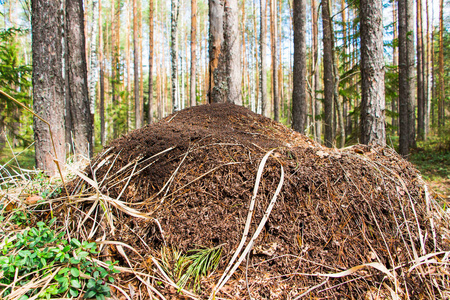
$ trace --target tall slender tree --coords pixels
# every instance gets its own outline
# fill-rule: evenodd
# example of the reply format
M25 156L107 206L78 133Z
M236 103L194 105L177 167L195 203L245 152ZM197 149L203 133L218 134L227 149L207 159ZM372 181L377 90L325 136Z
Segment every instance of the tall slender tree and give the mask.
M196 103L196 79L197 51L197 0L191 0L191 59L190 82L190 105L195 107Z
M398 16L399 62L399 151L401 155L406 156L408 155L411 144L411 136L414 140L414 133L413 102L414 98L413 87L413 70L414 52L412 34L413 26L411 8L412 4L412 0L398 0Z
M85 48L84 22L83 5L82 0L68 0L66 3L66 37L67 41L66 46L66 73L69 84L66 93L66 99L67 111L70 112L72 129L71 134L74 154L76 160L81 157L85 157L89 158L93 152L92 138L93 130L90 109L90 104L88 95L87 68Z
M445 126L445 95L444 74L444 46L443 41L444 25L443 23L444 19L443 15L444 7L444 1L440 0L439 23L439 58L438 56L439 64L439 94L438 117L438 125L439 129Z
M238 105L242 105L241 88L242 80L241 59L240 44L239 23L238 0L225 0L224 13L225 11L224 36L225 54L224 56L226 64L226 77L227 83L226 96L227 94L226 101L229 103L233 103Z
M149 67L148 90L148 109L147 113L148 117L148 124L152 123L153 115L153 55L154 57L153 49L154 39L153 41L154 35L154 7L153 0L149 0Z
M272 86L273 108L274 120L278 122L280 115L279 109L280 110L279 96L278 83L278 76L277 41L277 16L276 18L277 13L276 0L270 0L270 27L271 37L272 71Z
M383 37L382 10L382 0L361 0L360 7L361 53L361 78L362 82L361 87L362 92L361 109L361 142L365 144L376 144L384 146L386 137L385 134L385 106L384 83Z
M61 12L62 4L61 0L48 1L40 0L35 0L31 2L32 14L32 41L33 73L32 77L33 87L33 107L34 111L51 125L50 130L46 123L35 117L34 121L35 150L36 160L36 165L38 169L44 170L50 175L56 175L58 168L53 159L56 159L65 162L65 151L64 104L64 86L62 60L62 10Z
M138 0L133 0L133 47L134 69L134 91L135 113L135 128L138 129L142 127L143 120L141 119L140 106L141 106L140 101L140 97L139 88L140 84L139 79L139 49L139 29L138 25L137 2Z
M416 62L417 68L416 75L417 73L417 79L416 83L417 89L417 138L420 140L424 140L425 128L425 115L424 82L424 67L423 63L424 51L423 47L422 14L422 0L416 0L416 31L417 49L416 47L417 58Z
M179 110L179 101L178 78L178 68L177 33L178 26L179 6L179 0L172 0L171 5L171 49L170 53L171 53L172 88L172 110L175 111Z
M104 69L103 50L104 46L103 41L103 33L102 10L102 0L99 0L99 7L98 5L99 13L99 71L99 88L100 92L99 103L100 127L100 135L101 145L105 147L106 141L106 137L105 114L105 86Z
M306 84L306 36L306 0L294 0L293 4L294 40L294 51L293 82L292 105L292 128L297 131L303 133L305 128L307 115Z
M268 109L267 85L267 39L267 4L266 0L260 0L260 19L261 17L260 26L260 60L261 68L260 66L261 73L260 77L261 101L261 114L264 116L268 116L267 107Z
M333 123L333 102L334 92L333 69L333 54L332 27L329 0L322 0L322 13L323 35L323 69L324 77L323 75L324 83L324 127L325 131L324 136L324 142L327 147L332 147L334 142Z

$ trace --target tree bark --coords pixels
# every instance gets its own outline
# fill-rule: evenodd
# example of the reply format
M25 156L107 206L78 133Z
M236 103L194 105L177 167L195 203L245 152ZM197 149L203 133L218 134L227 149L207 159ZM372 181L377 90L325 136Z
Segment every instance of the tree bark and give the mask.
M57 166L53 160L57 159L65 163L65 139L64 116L64 86L62 60L62 10L62 1L50 1L34 0L31 2L32 12L32 44L33 66L32 83L33 81L33 107L34 111L51 125L51 132L46 124L35 117L34 122L35 151L36 159L36 167L44 171L51 176L56 175L57 171Z
M140 105L139 84L139 44L138 46L139 40L138 34L139 32L138 26L137 5L137 0L133 0L133 46L134 68L134 91L135 113L135 128L138 129L142 127L142 122L140 110Z
M101 145L104 146L106 145L106 139L105 116L105 95L104 72L103 50L104 46L103 40L102 15L102 6L101 0L99 0L99 30L99 73L100 79L99 77L100 84L99 82L100 88L99 106L100 124L100 135Z
M316 0L312 0L311 4L312 16L312 24L313 46L313 66L314 70L313 81L313 89L312 93L314 109L315 116L314 117L315 122L314 125L314 135L315 141L321 143L322 127L322 123L319 118L321 111L321 102L317 100L319 93L316 91L320 90L320 70L318 61L319 57L318 30L318 9L316 4Z
M360 7L361 53L361 87L362 91L361 110L361 143L366 144L375 144L384 146L386 138L385 133L385 110L384 77L383 42L382 5L382 0L361 0Z
M278 72L277 68L278 64L277 57L277 23L276 10L277 12L276 5L276 0L270 0L270 5L271 9L270 16L270 22L272 57L272 84L273 106L274 120L278 123L280 114L279 111L280 107L278 89Z
M445 126L445 96L444 73L444 53L443 36L444 28L443 19L444 1L440 0L439 23L439 88L440 86L439 93L438 120L438 125L439 129Z
M148 124L151 124L153 120L153 55L154 57L153 49L154 39L153 41L154 35L154 20L153 22L154 14L153 0L149 0L149 68L148 91L148 112L147 110L148 118Z
M424 52L423 48L422 27L422 7L421 0L416 0L416 5L417 19L416 24L417 36L417 62L416 60L417 68L417 130L417 138L420 140L424 140L425 124L425 110L424 87L424 67L423 62Z
M82 0L68 0L66 3L66 36L67 40L66 59L66 72L68 80L68 90L66 91L67 101L67 109L71 115L73 132L71 134L75 157L75 161L82 157L90 158L93 152L92 137L93 132L88 93L87 68L85 48L84 23L83 4Z
M333 73L333 58L332 33L330 13L330 6L328 0L322 0L322 11L323 33L323 47L324 87L324 123L325 133L324 138L325 146L332 147L334 143L333 124L333 96L334 92Z
M197 0L191 0L191 59L190 82L190 106L195 106L197 101L196 100L196 72L197 58L196 54L197 48Z
M414 96L413 87L413 73L414 51L412 43L413 41L411 34L412 30L412 16L411 12L412 0L398 0L398 14L399 64L399 153L404 156L408 156L411 143L411 136L414 137L414 132L412 129L414 128L413 107Z
M179 110L179 94L177 83L178 85L178 74L177 39L178 18L179 12L179 4L178 0L172 0L171 7L171 64L172 75L171 73L172 81L172 112Z
M237 105L242 105L241 89L242 81L242 77L239 32L239 17L237 0L226 0L224 9L225 15L224 33L225 51L226 72L227 88L227 96L226 101L229 103L233 103Z
M307 114L306 91L306 40L305 36L306 32L306 0L294 0L293 4L294 40L294 55L293 78L292 107L292 128L296 131L304 134Z
M260 82L261 90L261 114L267 117L268 115L267 109L268 105L267 92L267 47L266 43L267 35L267 14L266 7L267 9L266 0L260 0L260 16L261 20L260 25L260 50L261 56L260 60L261 64L260 70L261 70Z

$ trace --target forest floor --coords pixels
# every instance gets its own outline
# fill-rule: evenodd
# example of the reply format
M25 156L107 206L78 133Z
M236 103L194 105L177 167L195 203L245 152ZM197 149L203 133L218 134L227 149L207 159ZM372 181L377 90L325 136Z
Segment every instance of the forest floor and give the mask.
M60 195L45 202L29 204L20 193L9 191L7 197L16 207L39 208L34 219L56 217L56 224L80 240L95 240L102 244L101 257L118 261L122 271L114 291L119 298L136 298L151 295L156 298L205 299L212 294L218 299L297 299L304 296L326 298L382 299L397 296L404 299L414 295L427 299L450 297L449 276L449 217L445 210L446 196L429 193L417 169L390 149L357 145L339 150L326 148L278 123L237 106L222 104L197 107L184 110L113 141L94 158L83 172L72 169L73 175L67 184L59 187ZM430 160L426 151L411 156L425 168L429 166ZM425 179L436 181L435 172L431 170L422 173ZM439 162L439 168L446 168L443 163L448 158L444 157ZM438 188L447 188L441 180Z

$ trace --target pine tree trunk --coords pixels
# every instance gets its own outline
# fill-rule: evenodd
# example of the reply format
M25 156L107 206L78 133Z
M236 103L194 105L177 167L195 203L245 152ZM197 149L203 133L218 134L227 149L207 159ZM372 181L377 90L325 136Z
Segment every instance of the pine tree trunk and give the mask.
M376 144L384 146L386 138L385 133L385 105L384 82L383 38L382 9L382 0L361 0L360 5L360 12L361 50L361 87L362 91L361 108L361 143L366 144Z
M190 106L195 106L197 101L196 100L196 70L197 58L196 54L197 48L197 0L191 0L191 54L190 87Z
M223 0L209 0L209 14L210 30L209 37L210 41L209 58L209 90L208 94L210 103L214 103L223 102L225 94L226 79L224 75L226 71L226 67L223 63L223 57L225 49L223 49L223 42L224 36L223 29L224 19Z
M439 129L445 126L445 95L444 74L444 55L443 34L444 30L443 17L443 13L444 7L443 0L440 0L439 23L439 88L440 86L439 93L438 119L438 125Z
M417 138L420 140L424 140L425 125L424 114L425 109L424 90L424 82L423 49L422 26L422 7L421 0L416 0L416 5L417 19L416 23L417 35L417 72L417 109L418 116L417 117Z
M75 161L79 160L81 157L90 158L93 152L92 137L93 132L88 93L87 72L87 68L85 48L83 3L82 0L68 0L66 3L66 36L67 40L66 57L66 72L68 80L68 89L66 92L67 102L67 110L70 111L73 131L71 134L75 157Z
M99 76L100 84L99 110L100 120L100 135L101 145L104 146L106 145L106 139L105 116L105 92L104 69L103 50L104 46L103 39L102 9L101 0L99 0L99 66L100 72Z
M408 34L413 30L411 8L412 4L412 0L398 0L398 14L399 64L399 147L399 151L402 156L408 156L410 147L413 143L410 138L414 136L413 100L414 102L413 81L413 72L414 50L412 43L413 41Z
M154 15L153 0L149 0L149 68L148 91L148 124L152 123L153 119L153 55L154 57L153 49L154 39L153 41L154 35L154 20L153 22Z
M140 66L139 59L139 39L138 35L139 31L138 23L137 6L137 0L133 0L133 46L134 68L134 91L135 113L135 128L138 129L142 127L142 122L140 110L140 105L139 84L139 64Z
M227 96L226 101L229 103L233 103L237 105L242 105L241 88L242 81L241 58L240 54L239 26L238 28L239 20L238 5L237 0L226 0L224 9L225 15L224 33L225 49L226 74L227 86Z
M393 130L395 133L395 128L398 128L398 123L396 118L395 113L398 113L397 102L398 102L398 98L393 98L391 103L392 119L392 124ZM398 47L399 46L395 45L393 51L393 66L398 68ZM393 3L393 20L398 23L397 11L397 7L396 6L397 2L395 0ZM397 26L393 26L393 34L394 40L398 40L398 33Z
M52 176L57 174L57 166L52 159L57 159L64 163L65 161L65 139L64 116L64 86L62 60L62 22L61 18L62 14L62 1L48 1L36 0L31 2L32 14L32 38L33 72L32 76L33 86L33 110L51 125L51 133L48 125L35 117L34 122L35 151L37 168L45 171Z
M179 4L178 0L172 0L171 7L171 64L171 68L172 72L171 76L172 82L172 111L176 111L179 110L178 87L177 88L178 80L178 71L177 46L177 34L178 22L179 8Z
M276 5L276 0L270 0L270 6L271 10L270 15L270 27L271 35L272 57L272 86L273 102L273 106L274 120L278 123L280 114L279 111L280 107L278 89L277 57L277 23L276 10L277 12Z
M261 90L261 114L264 116L268 116L267 107L268 109L267 86L267 47L266 43L267 35L267 19L266 0L260 0L260 15L261 19L260 26L260 47L261 59L260 57L261 66L260 70L261 70L260 82Z
M315 116L314 117L315 121L314 126L314 133L315 141L321 143L322 125L321 121L318 117L321 112L321 102L317 100L319 95L316 91L320 90L320 76L319 78L320 70L318 59L319 59L318 51L319 53L318 44L318 9L316 4L316 0L312 0L312 18L313 22L312 24L313 30L312 28L313 42L313 58L314 68L313 89L312 93Z
M125 38L125 64L127 77L126 75L126 92L127 114L127 119L126 124L127 130L125 131L129 132L131 128L131 114L132 110L131 101L131 80L130 47L130 38L128 33ZM132 8L130 4L130 0L126 0L126 8L127 6L126 15L126 31L127 33L131 32L131 14Z
M306 94L306 37L305 38L306 30L306 0L294 0L293 4L294 40L294 55L293 78L292 107L292 127L296 132L304 133L306 122L307 111Z
M324 124L325 132L324 139L326 147L332 147L334 142L333 127L333 96L334 92L333 73L333 59L332 32L330 14L330 6L328 0L322 0L322 11L323 33L323 47L324 87Z

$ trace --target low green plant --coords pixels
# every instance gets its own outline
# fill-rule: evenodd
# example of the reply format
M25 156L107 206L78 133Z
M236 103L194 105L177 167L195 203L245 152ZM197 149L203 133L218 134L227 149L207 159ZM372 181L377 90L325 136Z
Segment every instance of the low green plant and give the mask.
M19 299L24 300L34 296L41 299L77 297L83 294L83 298L95 298L99 300L110 296L109 284L114 282L113 274L119 273L114 267L115 263L107 262L107 268L98 265L92 258L98 254L96 242L79 241L75 239L68 240L63 238L65 231L58 233L50 228L54 222L54 218L48 225L43 222L38 222L35 227L25 229L14 236L4 237L0 244L0 285L2 289L0 293L0 298L4 298L23 287L24 291ZM46 282L45 286L41 282Z
M188 254L181 256L177 263L177 268L179 271L179 279L176 284L181 288L185 287L189 282L192 282L194 291L200 290L200 285L201 277L208 275L208 273L216 269L219 263L222 251L221 245L216 247L212 248L197 249L188 251Z

